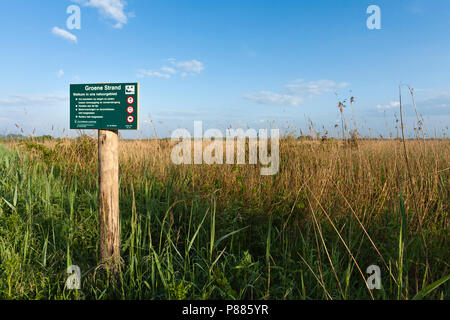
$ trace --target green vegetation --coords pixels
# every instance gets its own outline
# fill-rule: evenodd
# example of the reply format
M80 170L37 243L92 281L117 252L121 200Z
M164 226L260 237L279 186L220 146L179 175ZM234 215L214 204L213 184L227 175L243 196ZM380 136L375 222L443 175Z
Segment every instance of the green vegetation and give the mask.
M450 299L449 205L450 145L449 140L407 141L413 186L408 180L400 141L360 141L350 147L337 140L302 141L287 138L281 141L280 172L272 177L260 177L257 165L231 166L173 166L170 161L171 142L167 141L122 141L120 164L121 171L120 190L122 262L119 281L114 282L98 263L98 198L96 141L85 137L75 139L26 139L0 144L0 299L373 299ZM65 290L67 266L77 264L82 271L82 287L80 291ZM367 278L366 268L374 263L380 267L383 289L369 291L363 277Z

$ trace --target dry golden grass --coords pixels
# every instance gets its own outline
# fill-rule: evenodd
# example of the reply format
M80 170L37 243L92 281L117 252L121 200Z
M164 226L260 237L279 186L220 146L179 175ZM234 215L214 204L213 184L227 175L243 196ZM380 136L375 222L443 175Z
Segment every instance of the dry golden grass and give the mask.
M448 223L450 162L450 143L449 139L437 140L407 140L406 144L413 185L409 183L402 142L398 140L360 140L354 146L346 145L341 140L309 141L287 138L280 141L280 168L278 174L271 176L260 176L260 165L205 165L173 165L170 158L171 151L175 143L168 140L122 140L120 144L120 163L121 181L126 184L134 180L139 180L142 173L149 172L165 184L176 176L178 183L185 183L187 178L192 194L207 196L213 191L224 206L229 200L239 199L253 212L269 213L284 210L293 206L299 201L299 196L307 189L316 199L311 202L316 210L319 206L337 216L353 210L366 221L376 219L378 215L394 207L401 191L408 211L418 210L425 221L433 223L442 218ZM49 149L55 151L57 155L95 175L97 158L96 140L85 137L77 140L67 139L46 141L42 144ZM11 146L23 147L23 143L11 142Z
M315 140L284 138L280 141L280 171L274 176L260 176L260 165L173 165L170 155L175 143L168 140L122 140L120 144L120 177L121 209L124 255L130 254L125 272L126 282L130 287L126 297L135 297L134 267L142 268L142 278L152 279L147 264L157 255L166 264L164 268L183 274L183 281L167 275L166 282L172 281L174 286L184 286L186 278L199 288L189 292L188 297L259 298L311 297L328 299L353 297L405 299L425 290L427 285L441 279L448 280L450 252L449 248L450 140L407 140L406 145L409 166L406 165L403 141L397 140L358 140L351 143L331 139ZM95 235L97 226L95 219L97 180L97 140L85 136L75 139L26 139L1 141L10 149L20 150L16 165L32 186L17 187L11 173L4 179L10 186L5 196L11 204L19 194L18 204L29 191L41 195L41 190L32 184L45 184L45 178L58 183L53 190L49 182L45 188L40 204L47 220L54 216L50 203L64 213L68 210L63 204L71 203L70 216L80 228L76 241L84 241L82 248L95 248L95 238L85 238L86 234ZM363 284L365 268L373 263L381 265L385 276L383 293L373 293ZM157 297L159 293L171 298L174 293L166 287L160 293L162 287L152 280L152 290L141 286L139 296ZM190 239L198 227L202 229L191 257L171 256L174 247L181 252L193 244ZM242 264L256 266L244 284L236 268L242 268ZM77 257L84 260L85 268L92 268L93 251L85 252ZM149 257L146 246L159 236L159 248ZM67 244L63 234L58 239L63 245L54 253L64 256ZM196 265L193 260L205 262L202 269L210 272L190 272ZM239 236L228 238L214 250L217 240L239 231ZM434 298L447 296L445 287L434 293ZM141 259L130 265L135 250L139 250ZM51 201L52 194L58 195L68 193L65 203L58 197ZM36 238L36 248L43 248L42 235ZM220 287L222 293L210 291L211 286ZM97 284L93 280L91 284L94 298ZM36 259L41 259L40 249L36 249ZM23 226L34 228L29 219ZM211 215L209 223L204 223L206 215ZM30 267L39 268L37 263L30 263ZM29 171L21 167L32 164ZM26 155L32 155L32 161L26 160ZM225 259L220 265L212 262ZM34 208L37 204L20 207Z

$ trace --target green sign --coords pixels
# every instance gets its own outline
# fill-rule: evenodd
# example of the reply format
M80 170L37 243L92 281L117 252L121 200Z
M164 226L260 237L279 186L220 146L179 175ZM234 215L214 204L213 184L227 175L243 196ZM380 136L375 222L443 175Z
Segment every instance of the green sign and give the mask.
M107 84L70 84L70 129L96 129L127 130L138 130L138 97L139 83L109 83Z

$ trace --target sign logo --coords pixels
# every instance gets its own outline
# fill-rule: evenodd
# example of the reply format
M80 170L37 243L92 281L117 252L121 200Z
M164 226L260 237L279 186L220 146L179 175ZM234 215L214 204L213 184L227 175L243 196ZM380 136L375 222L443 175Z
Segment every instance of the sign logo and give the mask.
M128 97L127 101L129 104L133 104L134 102L134 98L130 96L131 97Z
M128 115L127 120L129 123L133 123L134 121L134 117L133 116L129 116Z
M133 94L134 96L135 92L135 85L126 85L125 88L125 94L130 95L128 94Z
M130 105L127 109L127 112L131 114L132 113L134 112L134 108L131 106Z

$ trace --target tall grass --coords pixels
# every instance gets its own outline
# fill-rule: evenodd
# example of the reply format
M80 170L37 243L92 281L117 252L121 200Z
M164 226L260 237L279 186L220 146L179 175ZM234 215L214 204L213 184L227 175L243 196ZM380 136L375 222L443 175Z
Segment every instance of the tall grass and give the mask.
M280 142L280 172L274 176L261 176L258 165L174 166L170 160L171 142L164 140L121 141L120 149L120 194L122 257L119 281L112 281L107 272L98 265L97 148L95 140L85 137L75 139L21 140L3 140L5 147L0 147L0 299L7 299L376 299L449 298L449 208L450 140L406 140L410 180L404 157L404 146L398 140L359 140L353 145L330 139L306 141L287 137ZM72 264L78 265L82 272L82 289L72 291L65 288L66 268ZM380 265L382 276L382 290L370 290L365 283L367 266Z

